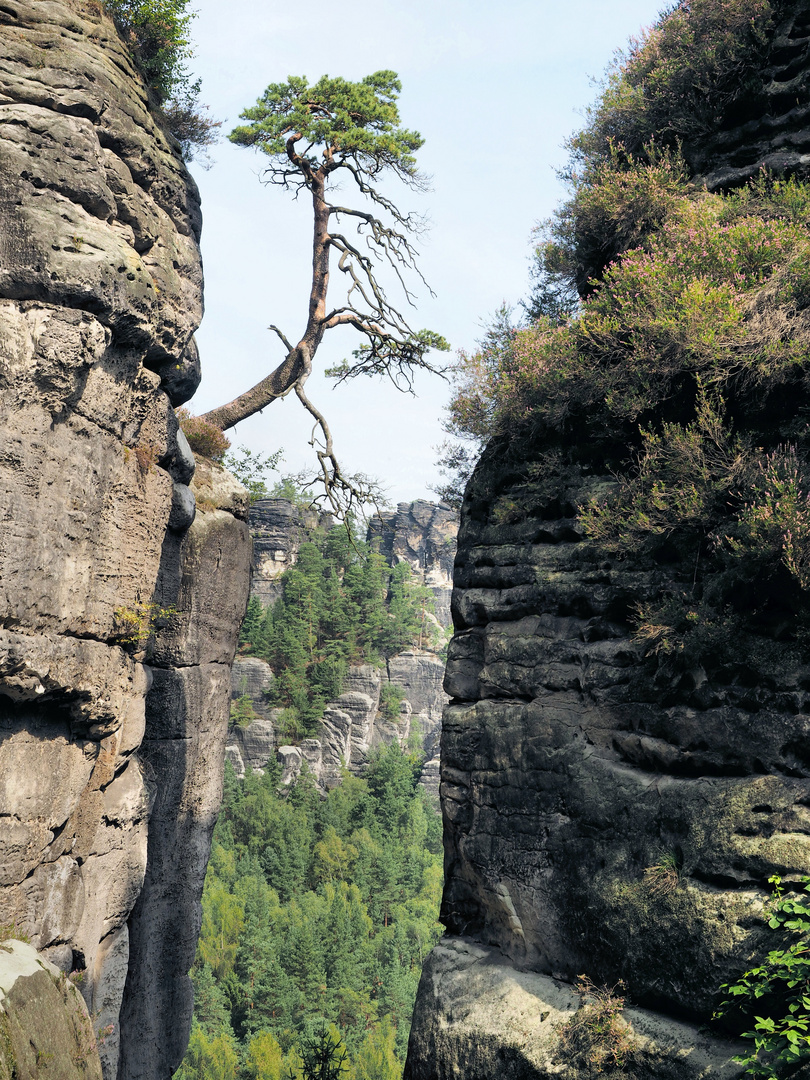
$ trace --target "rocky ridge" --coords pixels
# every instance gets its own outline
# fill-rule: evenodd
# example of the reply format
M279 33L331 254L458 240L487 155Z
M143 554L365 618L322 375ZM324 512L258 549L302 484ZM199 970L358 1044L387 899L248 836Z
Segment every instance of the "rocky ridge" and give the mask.
M198 469L172 409L190 397L200 378L193 335L202 315L199 196L174 143L150 113L145 87L112 23L97 3L78 0L11 0L0 8L0 412L5 437L0 462L0 824L0 924L11 925L62 971L83 971L82 991L99 1025L113 1028L101 1051L105 1077L169 1076L182 1056L191 1015L190 968L209 838L219 801L231 658L246 598L249 551L245 491L219 469Z
M268 708L265 693L274 676L266 662L254 657L237 657L232 670L232 695L235 700L247 693L259 719L244 727L231 726L227 754L238 776L243 776L246 768L261 770L277 751L284 765L284 783L290 783L305 761L321 788L338 784L344 763L352 772L363 768L372 749L396 740L405 745L418 722L418 735L428 759L425 769L426 782L432 791L437 789L439 729L442 711L447 698L442 688L444 662L436 653L426 649L411 649L391 658L385 671L366 664L350 668L341 696L326 707L319 735L296 746L276 745L273 726L277 711ZM417 580L430 588L434 595L437 624L444 630L449 626L452 565L458 524L457 514L445 505L419 500L373 518L368 531L369 542L379 542L381 553L393 564L403 560L410 565ZM300 544L319 523L314 512L302 511L287 499L265 499L254 503L249 514L253 540L252 591L264 604L275 602L280 576L295 562ZM387 721L379 713L380 693L386 680L402 688L405 694L398 719Z

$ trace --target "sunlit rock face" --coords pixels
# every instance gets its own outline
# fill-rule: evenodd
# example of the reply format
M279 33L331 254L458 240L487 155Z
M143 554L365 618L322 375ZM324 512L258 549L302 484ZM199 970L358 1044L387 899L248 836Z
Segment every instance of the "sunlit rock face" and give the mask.
M230 665L247 589L248 544L245 494L231 479L193 478L195 463L172 409L192 394L200 378L193 334L202 315L199 195L173 144L147 109L146 92L123 43L98 3L11 0L0 11L0 514L0 923L11 923L63 971L84 970L83 992L100 1026L114 1026L101 1051L106 1077L115 1076L121 1046L125 1050L119 1075L167 1075L180 1059L190 1013L188 981L206 850L220 785ZM146 880L154 893L160 834L177 826L194 856L159 871L179 880L176 914L186 922L182 943L167 944L160 976L139 984L133 965L146 955L142 924L131 917ZM130 980L128 1015L138 1034L137 1062L127 1055L128 1022L119 1016L126 980ZM166 922L151 934L170 939L177 929ZM195 485L206 509L195 518ZM214 573L232 577L227 596ZM164 1036L171 1004L173 1037Z
M40 955L31 945L18 940L4 940L0 953L0 1075L18 1080L33 1080L49 1072L66 1080L102 1080L101 1066L91 1019L79 991L65 974Z

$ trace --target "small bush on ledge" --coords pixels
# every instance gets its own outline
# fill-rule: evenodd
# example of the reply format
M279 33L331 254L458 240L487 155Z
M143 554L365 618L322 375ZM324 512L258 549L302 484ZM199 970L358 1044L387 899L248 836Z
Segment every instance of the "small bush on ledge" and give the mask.
M217 140L217 132L222 123L207 116L208 108L199 102L200 80L193 80L186 64L193 54L189 36L189 26L196 14L188 9L190 0L104 0L104 6L113 19L119 32L126 43L153 96L159 112L170 131L180 144L183 158L188 161L208 148Z
M199 417L195 417L185 409L181 408L177 410L176 414L182 430L195 454L208 459L218 464L222 464L225 455L231 444L220 429Z

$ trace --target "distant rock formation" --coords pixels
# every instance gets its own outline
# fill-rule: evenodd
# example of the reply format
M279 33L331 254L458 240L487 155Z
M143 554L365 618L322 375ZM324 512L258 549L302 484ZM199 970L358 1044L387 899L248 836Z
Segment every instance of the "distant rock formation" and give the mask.
M113 1028L100 1051L106 1080L170 1076L184 1053L192 1010L188 971L194 956L202 882L220 791L231 662L247 593L249 546L246 492L221 469L196 466L172 407L190 398L200 378L193 333L202 317L199 195L174 143L149 111L145 87L122 40L99 4L80 0L11 0L0 7L0 180L0 516L0 924L11 924L62 971L82 971L81 989L98 1026Z
M452 590L452 577L459 523L458 513L445 503L436 504L423 500L417 500L411 503L399 502L396 511L385 511L371 519L368 535L369 541L379 540L381 552L392 565L405 561L434 594L436 617L445 629L451 625L450 602Z
M402 746L416 732L429 760L424 772L432 791L437 788L439 733L442 710L448 699L442 688L444 662L434 651L410 649L390 659L385 670L365 665L350 668L340 697L326 706L316 753L308 739L300 747L278 746L288 783L295 777L305 759L318 784L325 789L339 783L342 765L358 772L367 762L372 749L398 740ZM419 500L400 504L395 512L385 512L371 521L368 536L390 563L408 562L418 583L428 586L434 594L437 623L445 630L450 624L450 595L459 515L446 505ZM280 596L279 580L284 571L295 563L301 543L308 539L319 522L314 512L300 510L288 499L263 499L251 505L250 524L254 545L252 591L266 606ZM268 709L265 692L274 680L270 665L255 657L238 657L232 670L232 695L235 700L247 694L259 719L243 727L231 725L226 753L240 778L247 767L260 771L275 753L272 729L279 710ZM403 689L405 695L398 718L387 720L379 712L381 688L386 680Z
M251 585L251 595L255 595L265 607L274 603L280 596L279 580L284 572L295 564L301 543L310 539L319 522L332 520L314 510L299 507L292 500L284 498L266 498L254 502L250 509L250 528L253 546Z

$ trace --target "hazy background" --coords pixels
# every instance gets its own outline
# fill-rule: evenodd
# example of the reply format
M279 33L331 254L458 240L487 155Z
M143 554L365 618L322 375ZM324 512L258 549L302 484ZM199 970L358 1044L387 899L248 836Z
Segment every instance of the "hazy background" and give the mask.
M189 67L202 78L202 97L226 134L268 85L295 73L314 81L324 73L356 80L379 69L394 69L404 83L399 105L404 126L418 130L427 141L418 156L422 170L432 175L432 191L424 196L390 186L401 207L429 215L431 231L420 243L422 271L436 294L435 300L420 286L410 325L443 333L454 348L472 349L484 323L503 301L515 306L529 292L530 233L535 222L548 216L564 192L554 172L566 162L563 141L578 125L614 52L657 17L662 0L514 0L464 0L354 0L340 4L318 0L272 7L254 0L197 0L198 17L191 26L197 53ZM198 414L248 389L283 358L282 345L266 326L275 322L296 342L305 324L311 257L311 204L261 184L262 154L224 142L211 149L212 168L191 167L202 193L206 314L198 336L205 378L190 408ZM343 469L377 476L392 502L434 497L427 486L439 480L435 447L442 440L441 419L449 388L440 378L424 375L416 381L417 398L401 395L385 380L357 380L339 388L314 373L307 394L328 416ZM234 445L266 453L284 447L283 471L294 472L311 465L309 418L293 396L273 404L228 433ZM319 370L349 355L360 339L342 328L327 335L315 361Z

